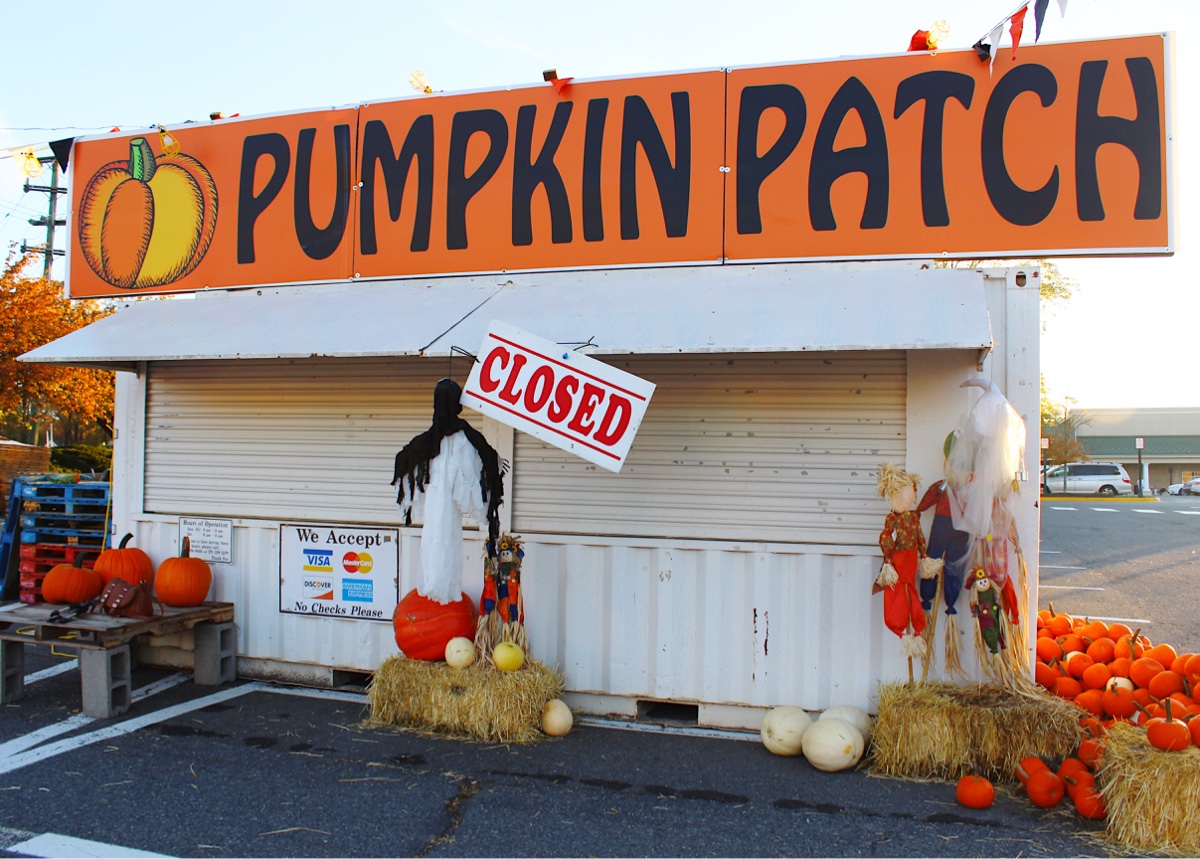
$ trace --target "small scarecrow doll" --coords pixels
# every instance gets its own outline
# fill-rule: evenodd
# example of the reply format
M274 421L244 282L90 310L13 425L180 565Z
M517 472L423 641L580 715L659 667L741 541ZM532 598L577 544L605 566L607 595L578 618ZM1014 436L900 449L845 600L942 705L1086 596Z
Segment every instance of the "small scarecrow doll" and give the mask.
M884 592L884 624L900 638L902 651L908 659L909 675L912 681L912 658L924 656L925 646L920 636L927 624L917 589L917 578L921 560L926 557L926 545L919 514L912 508L920 478L901 469L892 463L884 463L881 467L877 485L879 495L887 499L890 507L879 540L884 562L871 593Z
M396 455L392 485L399 485L397 501L406 524L411 525L414 514L422 521L421 548L421 579L417 591L422 596L442 604L458 602L462 597L463 541L462 518L464 513L487 525L490 542L499 535L498 509L503 500L503 474L507 465L479 432L461 417L461 387L451 379L442 379L435 385L433 417L430 429L416 436Z
M963 587L970 547L970 535L954 527L952 503L956 478L950 463L950 454L956 439L955 432L950 432L943 444L945 479L931 484L916 507L918 513L934 508L927 546L928 556L922 563L919 587L922 605L926 615L924 675L928 674L937 624L936 604L940 593L947 617L945 640L945 660L947 673L961 673L960 636L956 619L956 605Z
M524 622L523 599L521 588L521 569L524 553L520 538L509 534L502 534L497 541L489 541L485 561L485 578L480 603L475 641L477 652L490 653L500 641L512 641L527 652L528 645Z

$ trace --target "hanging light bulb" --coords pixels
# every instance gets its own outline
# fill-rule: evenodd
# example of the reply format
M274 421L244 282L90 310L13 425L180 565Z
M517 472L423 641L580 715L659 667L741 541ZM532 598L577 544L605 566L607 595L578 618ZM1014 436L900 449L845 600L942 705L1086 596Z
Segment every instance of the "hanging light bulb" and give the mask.
M177 154L181 151L181 147L176 137L175 137L161 125L158 128L162 150L164 154L171 155Z
M415 70L409 74L410 85L419 92L430 94L433 92L424 73L419 70Z
M25 175L31 179L37 178L41 175L42 169L42 165L31 146L20 151L18 156L20 159L20 168Z
M928 39L929 50L937 50L939 44L949 33L949 26L945 20L939 20L934 23L929 32Z

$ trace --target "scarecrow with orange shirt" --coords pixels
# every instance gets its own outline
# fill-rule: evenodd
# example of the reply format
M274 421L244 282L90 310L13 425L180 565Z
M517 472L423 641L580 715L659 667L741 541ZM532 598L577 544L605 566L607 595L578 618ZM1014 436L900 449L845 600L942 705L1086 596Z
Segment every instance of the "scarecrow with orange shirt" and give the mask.
M901 639L902 652L909 658L911 676L911 658L924 656L925 646L920 636L927 623L916 586L922 559L926 557L926 544L919 513L913 508L920 477L905 471L892 463L883 463L876 486L879 495L887 499L890 507L879 540L884 562L871 593L884 593L884 621L886 626Z

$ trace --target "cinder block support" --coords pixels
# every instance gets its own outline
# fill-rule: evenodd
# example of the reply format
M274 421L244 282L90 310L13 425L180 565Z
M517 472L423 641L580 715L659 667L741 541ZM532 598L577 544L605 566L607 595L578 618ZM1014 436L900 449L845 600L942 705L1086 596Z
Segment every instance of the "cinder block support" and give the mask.
M82 706L84 714L97 718L109 718L125 712L130 707L132 695L131 666L132 660L129 645L104 650L82 649L79 655L82 685Z
M202 623L194 627L194 681L197 685L214 686L234 681L236 677L236 654L237 646L235 625L232 621L224 623Z
M25 691L24 678L24 643L0 640L0 702L5 704L15 701L24 695Z

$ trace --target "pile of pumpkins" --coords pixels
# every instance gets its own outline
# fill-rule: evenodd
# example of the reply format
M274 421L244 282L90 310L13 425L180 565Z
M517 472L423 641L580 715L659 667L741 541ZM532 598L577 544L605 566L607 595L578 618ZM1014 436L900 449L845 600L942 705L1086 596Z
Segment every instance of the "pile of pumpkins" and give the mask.
M840 705L822 711L815 721L804 709L793 706L777 706L768 711L764 717L760 731L763 744L771 753L782 756L803 756L816 769L827 772L836 772L856 766L862 757L870 738L871 722L869 715L857 707Z
M180 556L163 560L156 570L150 557L143 550L128 545L133 535L127 533L118 547L101 550L91 569L82 566L90 552L84 551L75 556L74 562L56 565L46 575L42 583L42 597L49 604L70 604L85 603L99 596L110 581L119 578L131 584L143 583L154 592L163 604L175 607L194 607L205 601L212 584L212 571L204 559L190 556L190 540L185 536Z
M1104 819L1107 812L1104 799L1095 783L1094 768L1098 760L1098 748L1085 742L1081 747L1077 757L1066 757L1056 769L1039 756L1028 756L1020 761L1015 773L1031 802L1039 808L1054 808L1067 796L1073 803L1076 810L1082 817L1094 820ZM994 784L979 773L971 773L959 779L956 785L956 799L961 805L974 809L983 809L992 805L995 795Z
M1085 711L1080 717L1086 733L1102 747L1104 734L1114 722L1126 722L1146 728L1149 743L1166 753L1200 745L1200 654L1179 653L1169 644L1153 645L1149 639L1121 623L1110 624L1055 612L1052 607L1038 612L1036 648L1035 680L1051 693L1072 701Z

